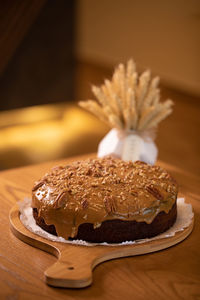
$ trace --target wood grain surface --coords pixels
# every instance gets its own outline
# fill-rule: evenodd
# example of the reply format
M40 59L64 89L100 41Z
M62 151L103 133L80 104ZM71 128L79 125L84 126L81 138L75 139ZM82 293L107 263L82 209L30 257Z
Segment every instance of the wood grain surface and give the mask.
M176 167L159 161L158 164L168 169L180 184L180 189L192 205L195 213L195 224L193 232L184 242L163 251L140 256L118 259L101 264L94 271L93 277L94 282L91 287L78 290L70 289L55 288L48 286L44 283L44 279L43 272L56 261L55 257L47 253L22 242L13 235L9 228L9 211L16 202L21 200L25 196L30 196L30 192L34 181L38 179L51 167L78 158L72 158L64 161L52 162L6 171L0 173L0 226L1 232L0 255L0 299L112 299L200 299L200 241L199 237L200 227L200 184L199 186L200 178Z

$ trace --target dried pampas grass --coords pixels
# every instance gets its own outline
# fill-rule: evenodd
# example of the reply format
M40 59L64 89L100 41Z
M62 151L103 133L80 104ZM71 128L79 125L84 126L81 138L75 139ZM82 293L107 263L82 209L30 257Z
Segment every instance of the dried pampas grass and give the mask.
M154 128L172 112L173 101L169 99L164 102L160 102L160 89L158 88L159 82L159 77L151 78L151 74L149 70L143 72L140 76L138 75L134 61L132 59L127 62L127 66L120 64L116 69L111 80L106 79L103 85L99 87L93 85L92 90L98 101L91 100L78 102L80 106L88 110L95 115L101 120L107 123L110 127L122 130L137 130L142 131Z

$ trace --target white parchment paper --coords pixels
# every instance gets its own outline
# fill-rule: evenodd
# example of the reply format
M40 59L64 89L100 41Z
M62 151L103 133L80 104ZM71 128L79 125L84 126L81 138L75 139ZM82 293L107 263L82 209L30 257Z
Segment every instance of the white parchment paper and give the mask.
M158 239L163 238L174 236L176 232L182 231L189 226L192 221L194 215L193 213L191 204L186 204L184 198L177 198L177 219L174 225L168 230L161 234L149 239L144 239L133 241L129 241L118 244L114 244L102 243L98 244L94 243L90 243L80 240L73 241L69 241L61 237L53 236L55 235L50 234L39 227L36 223L34 217L33 219L31 204L31 198L25 198L23 202L18 202L20 213L20 219L26 228L32 232L42 237L52 241L79 245L92 246L100 245L111 246L128 245L142 243Z

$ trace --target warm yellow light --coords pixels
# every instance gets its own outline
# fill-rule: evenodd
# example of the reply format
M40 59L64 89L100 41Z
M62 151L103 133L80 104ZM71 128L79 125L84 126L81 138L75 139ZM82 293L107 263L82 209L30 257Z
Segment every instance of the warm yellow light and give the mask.
M74 105L62 105L47 105L43 107L35 107L9 112L4 112L2 119L0 114L1 125L0 132L0 167L8 166L17 166L23 164L39 162L66 157L72 155L96 151L98 142L109 129L93 116Z

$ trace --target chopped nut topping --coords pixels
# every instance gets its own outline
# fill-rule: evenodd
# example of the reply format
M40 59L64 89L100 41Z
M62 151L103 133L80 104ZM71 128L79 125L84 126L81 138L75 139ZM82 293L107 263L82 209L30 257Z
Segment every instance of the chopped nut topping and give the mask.
M58 171L64 169L64 167L62 166L56 166L51 169L53 171Z
M116 178L114 182L117 184L120 184L121 180L120 178L117 178L117 180Z
M116 205L115 199L111 196L106 196L104 199L105 208L108 214L115 213L117 208Z
M131 195L137 197L138 196L138 192L133 190L131 191Z
M99 222L95 222L93 226L94 229L99 228L101 225L101 223Z
M68 195L67 191L64 191L60 193L57 197L55 202L53 206L55 209L63 207L65 205Z
M88 203L87 199L83 199L81 202L82 208L84 209L88 208L89 203Z
M38 182L37 182L32 189L32 191L35 191L43 185L46 183L44 182L46 181L42 180Z
M158 188L157 190L154 186L150 185L146 187L146 190L151 194L157 199L159 200L163 200L163 197L158 190Z
M88 175L88 176L92 175L92 170L90 168L86 171L86 175Z

